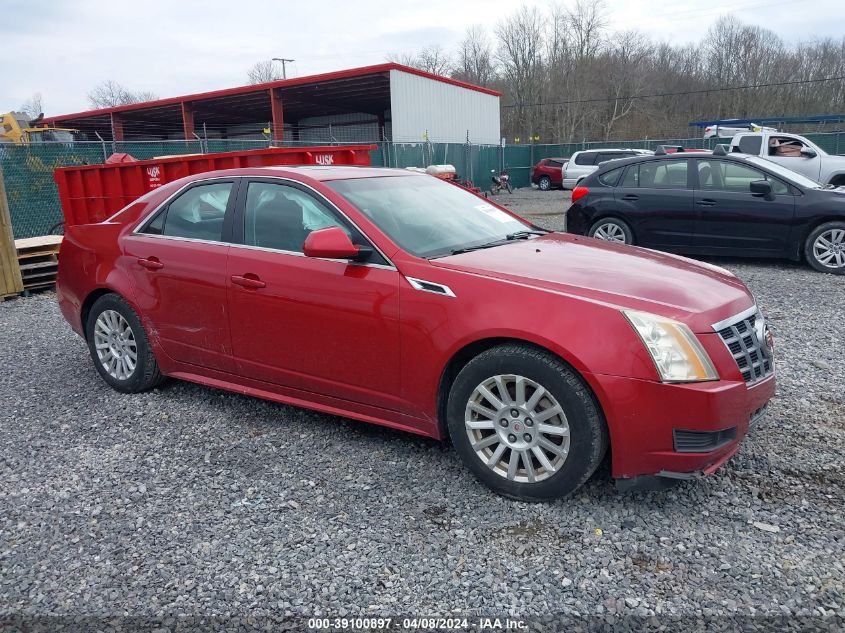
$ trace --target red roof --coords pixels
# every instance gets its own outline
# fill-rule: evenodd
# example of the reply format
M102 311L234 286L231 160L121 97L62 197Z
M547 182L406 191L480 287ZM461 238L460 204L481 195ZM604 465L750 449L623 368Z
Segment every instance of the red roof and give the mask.
M396 70L495 96L502 96L501 92L450 78L434 74L397 63L390 62L381 64L288 79L264 83L154 100L145 102L54 116L44 118L43 123L58 123L66 120L106 115L113 113L135 111L155 107L165 106L216 98L260 92L275 88L292 87L334 80L361 77Z

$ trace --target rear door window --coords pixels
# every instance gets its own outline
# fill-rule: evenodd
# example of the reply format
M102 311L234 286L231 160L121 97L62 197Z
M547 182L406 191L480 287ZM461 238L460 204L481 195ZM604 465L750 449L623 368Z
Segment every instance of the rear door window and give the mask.
M645 162L630 166L621 185L623 187L653 188L662 189L688 189L688 162L686 158L677 160L658 160Z
M232 182L215 182L192 187L171 201L164 210L159 213L139 232L149 234L217 242L222 241L223 225L233 184Z
M577 155L574 161L576 165L594 165L598 154L594 152L582 152Z
M621 152L602 152L596 162L598 163L625 157L631 156L631 153Z

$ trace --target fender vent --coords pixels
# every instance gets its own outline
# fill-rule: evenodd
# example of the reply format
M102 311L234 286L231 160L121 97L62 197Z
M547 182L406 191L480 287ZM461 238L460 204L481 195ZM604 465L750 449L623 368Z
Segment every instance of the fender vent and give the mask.
M448 286L433 282L414 278L406 277L407 280L414 289L418 290L451 297L455 297L456 296Z

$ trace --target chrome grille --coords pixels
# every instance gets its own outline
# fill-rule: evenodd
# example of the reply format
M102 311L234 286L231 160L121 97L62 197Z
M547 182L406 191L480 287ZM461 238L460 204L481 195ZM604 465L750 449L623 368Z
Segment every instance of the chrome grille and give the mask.
M732 318L714 325L714 327L734 358L746 384L752 385L764 379L773 372L773 363L771 351L766 342L766 326L762 315L755 307Z

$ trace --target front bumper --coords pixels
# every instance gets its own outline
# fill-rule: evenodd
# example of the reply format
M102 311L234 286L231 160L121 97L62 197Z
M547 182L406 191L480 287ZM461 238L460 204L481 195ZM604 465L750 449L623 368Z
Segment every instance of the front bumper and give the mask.
M592 374L587 377L601 404L607 421L612 446L612 473L615 478L628 479L643 476L659 476L677 479L704 476L713 473L736 453L754 417L758 417L775 393L775 374L750 387L740 381L725 380L687 384L672 384L622 377ZM673 430L710 432L736 429L732 439L707 452L676 451Z

